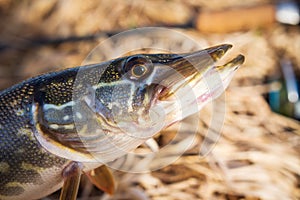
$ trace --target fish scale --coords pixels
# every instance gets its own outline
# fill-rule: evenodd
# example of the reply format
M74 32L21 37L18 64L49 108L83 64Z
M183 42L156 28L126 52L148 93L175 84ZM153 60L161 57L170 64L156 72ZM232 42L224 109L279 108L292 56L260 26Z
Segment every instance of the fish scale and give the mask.
M66 163L66 159L61 158L54 155L43 149L34 136L31 124L31 105L33 98L34 85L30 85L29 83L23 83L23 84L1 93L0 98L0 117L1 121L0 136L1 140L0 147L1 151L0 158L1 167L0 168L0 199L5 199L8 197L15 199L25 191L26 185L32 184L37 186L43 182L41 175L41 173L45 173L54 166L60 168Z

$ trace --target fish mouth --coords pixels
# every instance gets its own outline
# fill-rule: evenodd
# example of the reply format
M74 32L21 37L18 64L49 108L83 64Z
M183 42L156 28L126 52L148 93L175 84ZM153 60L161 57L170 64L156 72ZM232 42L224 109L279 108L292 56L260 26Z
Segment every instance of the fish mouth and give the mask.
M228 50L232 48L232 45L228 44L224 44L191 53L180 54L172 57L167 63L163 63L164 66L158 66L158 70L164 71L163 76L160 76L161 82L157 85L153 104L162 108L169 119L167 119L167 124L171 124L199 111L205 104L214 99L224 92L224 91L229 84L235 72L244 61L245 59L243 55L238 55L233 59L222 65L215 65L217 61L223 57Z
M190 53L180 54L173 56L171 60L163 64L169 66L169 71L165 73L166 76L162 78L162 80L157 88L158 92L157 98L161 101L165 101L169 99L176 94L178 90L188 85L193 88L197 88L197 84L203 80L208 81L208 77L215 73L219 75L220 80L219 85L223 84L224 89L228 85L234 73L245 60L244 56L240 54L228 62L223 65L215 66L215 63L223 57L228 50L232 48L232 44L224 44L212 47L202 50Z

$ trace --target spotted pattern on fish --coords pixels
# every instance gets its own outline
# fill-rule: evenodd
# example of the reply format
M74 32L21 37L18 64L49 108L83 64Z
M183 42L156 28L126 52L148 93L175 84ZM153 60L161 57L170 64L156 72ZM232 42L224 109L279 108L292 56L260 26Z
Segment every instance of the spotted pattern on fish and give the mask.
M42 180L40 173L48 168L52 168L54 166L62 166L66 161L65 159L57 157L44 150L34 138L33 131L33 127L31 124L31 105L33 98L34 86L27 83L25 83L8 91L0 93L0 136L1 140L0 147L0 193L0 200L6 196L21 195L24 191L22 184L26 184L30 183L38 185L47 180Z

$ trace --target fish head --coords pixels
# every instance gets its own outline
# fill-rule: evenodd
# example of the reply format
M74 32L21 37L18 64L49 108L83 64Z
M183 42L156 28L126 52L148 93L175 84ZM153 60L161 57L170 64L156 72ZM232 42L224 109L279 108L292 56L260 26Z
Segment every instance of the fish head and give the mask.
M225 44L194 52L182 54L139 54L121 58L111 62L110 66L104 71L99 80L99 87L96 88L96 98L98 102L98 112L103 116L103 120L107 122L112 126L117 127L130 134L140 137L148 138L176 121L179 121L188 116L200 110L205 104L219 96L228 85L235 71L244 62L244 56L240 55L222 66L214 66L215 62L221 58L232 45ZM112 74L114 78L108 79Z

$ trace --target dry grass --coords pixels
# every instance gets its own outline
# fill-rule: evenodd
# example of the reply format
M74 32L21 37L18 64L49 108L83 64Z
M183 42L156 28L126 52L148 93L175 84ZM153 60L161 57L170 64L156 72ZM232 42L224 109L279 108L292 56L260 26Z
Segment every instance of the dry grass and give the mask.
M268 200L283 199L300 199L300 126L298 122L276 114L272 112L263 97L264 93L270 90L270 85L265 84L266 80L278 72L279 49L285 51L299 67L300 38L299 29L287 29L277 25L273 30L256 30L226 34L202 34L193 29L176 29L195 39L201 46L205 47L226 42L234 44L234 48L227 59L231 56L241 52L246 56L246 64L239 70L226 93L226 101L224 105L226 109L225 119L221 132L221 137L208 156L199 157L199 147L203 142L212 118L212 111L210 105L201 111L198 134L191 149L174 163L165 168L151 173L133 174L116 172L118 181L117 195L110 197L101 193L84 180L81 189L81 199L113 199L222 199L245 199L249 200L260 199ZM8 47L1 51L0 72L0 85L2 89L19 81L32 76L49 71L80 65L89 51L95 47L98 43L108 37L104 34L95 39L50 45L32 42L42 38L56 38L74 36L84 36L106 31L126 29L148 25L154 26L163 23L171 24L184 23L201 8L208 9L220 9L225 7L246 5L240 1L195 1L191 0L183 1L87 1L55 1L23 1L1 0L0 4L1 26L1 44ZM155 139L158 145L166 144L174 135L175 126L165 130L165 133ZM180 140L175 147L171 146L161 158L147 163L153 167L164 159L171 157L171 153L180 148ZM268 1L252 0L246 4L254 4ZM178 51L186 51L185 47L178 46ZM171 45L175 41L166 41L166 45ZM188 128L189 120L184 123ZM137 167L142 167L145 161Z

